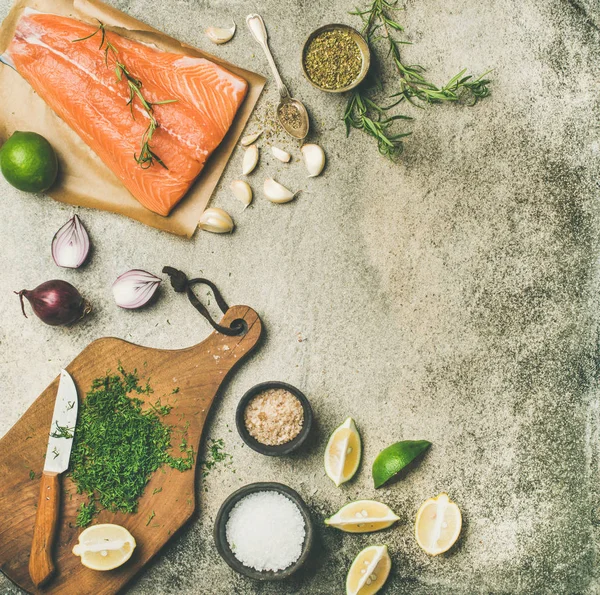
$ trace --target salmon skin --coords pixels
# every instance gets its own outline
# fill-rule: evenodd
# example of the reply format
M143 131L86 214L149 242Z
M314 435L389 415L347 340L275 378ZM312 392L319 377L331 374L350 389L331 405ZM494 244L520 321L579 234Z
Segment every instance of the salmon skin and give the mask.
M13 39L0 60L14 68L33 88L61 119L65 121L112 171L143 206L165 217L187 192L204 167L206 160L222 141L247 93L248 85L245 80L209 60L161 51L106 30L105 45L100 50L101 32L84 41L78 41L93 34L98 28L67 17L25 9L18 22ZM127 79L118 80L115 73L116 59L127 67L128 72L142 83L141 92L152 108L158 127L151 140L151 148L165 167L155 160L146 170L136 162L150 118L137 96L129 106L130 94ZM108 64L105 60L106 41L117 51L107 53ZM157 106L162 100L173 102Z

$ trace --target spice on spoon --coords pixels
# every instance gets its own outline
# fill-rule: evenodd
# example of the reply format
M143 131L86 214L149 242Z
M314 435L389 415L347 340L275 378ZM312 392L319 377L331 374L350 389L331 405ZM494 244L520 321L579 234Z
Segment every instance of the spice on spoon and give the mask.
M254 397L248 404L244 412L244 423L250 435L263 445L274 446L285 444L296 438L302 429L304 421L304 412L301 402L290 392L282 388L264 390Z
M302 127L303 123L302 115L296 105L291 102L288 102L281 105L278 110L278 114L284 126L288 126L294 130L298 130Z
M322 88L332 90L342 89L348 86L359 77L362 69L362 56L359 46L348 31L335 29L322 32L312 40L305 51L304 60L306 71L312 82Z

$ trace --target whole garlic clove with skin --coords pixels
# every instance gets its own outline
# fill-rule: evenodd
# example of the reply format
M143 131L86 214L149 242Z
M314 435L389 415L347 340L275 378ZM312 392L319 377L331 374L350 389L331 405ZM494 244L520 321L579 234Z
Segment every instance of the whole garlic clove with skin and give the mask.
M203 230L214 233L229 233L233 231L234 227L234 223L230 215L225 211L219 208L212 207L205 210L200 219L199 226Z
M296 194L291 192L291 191L270 177L264 181L264 194L270 201L277 204L281 204L289 202L295 198Z
M315 144L304 144L301 149L307 171L308 171L310 177L315 177L320 175L325 165L326 160L324 151L321 147Z
M232 39L236 31L236 26L234 22L231 28L227 28L211 27L207 28L205 32L207 36L213 43L218 45L226 43Z
M256 167L258 163L259 157L259 150L257 145L253 144L246 149L244 153L242 167L242 175L249 175Z
M244 181L240 180L234 180L231 184L230 188L234 196L244 204L246 209L250 205L253 199L253 194L252 189L248 183Z

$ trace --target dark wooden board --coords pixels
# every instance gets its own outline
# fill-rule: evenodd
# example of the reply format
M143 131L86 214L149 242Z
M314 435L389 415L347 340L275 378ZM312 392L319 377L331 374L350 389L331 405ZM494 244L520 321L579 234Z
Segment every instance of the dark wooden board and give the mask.
M142 569L191 517L196 508L196 470L184 472L165 467L155 473L147 486L136 514L129 514L101 512L96 522L120 524L127 528L137 540L137 547L132 558L121 568L107 572L92 571L84 567L71 552L82 530L75 526L78 507L87 498L78 495L69 476L61 476L63 491L59 529L55 547L56 576L47 586L39 590L34 587L29 576L28 565L44 458L58 383L58 375L0 442L0 569L19 586L32 593L46 593L72 595L104 595L116 593L137 573ZM255 346L261 334L262 326L257 313L247 306L233 306L220 323L228 327L235 319L244 319L249 329L241 336L229 337L215 331L203 342L195 346L179 350L161 350L138 346L115 338L99 339L91 344L66 368L76 383L81 403L93 380L115 370L120 362L127 372L137 368L141 380L148 378L155 393L148 398L154 401L160 396L163 403L174 407L164 419L173 429L173 443L177 452L178 439L187 428L188 443L198 452L207 415L220 386L228 374ZM30 471L36 472L35 480L30 478ZM179 392L172 394L178 386Z

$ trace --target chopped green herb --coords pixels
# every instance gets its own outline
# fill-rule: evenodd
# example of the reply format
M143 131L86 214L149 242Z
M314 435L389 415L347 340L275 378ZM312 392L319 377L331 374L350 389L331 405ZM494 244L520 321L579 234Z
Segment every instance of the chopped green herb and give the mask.
M68 403L67 410L72 410L75 404L75 401L69 401Z
M161 405L159 400L148 409L141 409L144 402L135 395L150 395L153 391L149 384L140 385L136 371L129 373L119 366L119 375L110 375L94 380L91 388L81 406L80 415L71 458L71 475L79 493L86 493L89 497L89 503L80 509L76 525L84 527L90 523L97 510L96 505L111 512L137 512L138 503L152 474L164 465L183 471L191 469L194 463L193 449L186 449L186 457L173 457L170 453L172 428L162 422L162 417L170 411L170 407Z
M94 499L90 499L89 503L82 503L80 506L76 522L76 526L81 527L85 527L89 525L92 521L94 517L97 513L97 511Z
M149 516L148 520L146 524L146 526L149 526L151 522L154 518L156 515L154 509L151 514Z
M54 459L56 459L60 454L60 453L56 447L55 447L52 452L53 456L54 454Z
M201 461L202 473L202 477L207 477L212 469L219 463L223 463L227 466L231 465L233 461L233 457L224 451L225 444L223 439L209 439L207 447L207 456L205 460Z
M163 487L162 489L162 486L161 488L157 488L156 490L156 487L153 491L153 495L155 495L161 492L162 492Z
M66 438L68 439L73 438L73 434L74 428L69 428L65 426L61 426L55 421L56 429L49 435L53 438Z
M34 471L32 470L30 470L29 475L30 480L34 480L36 475Z

